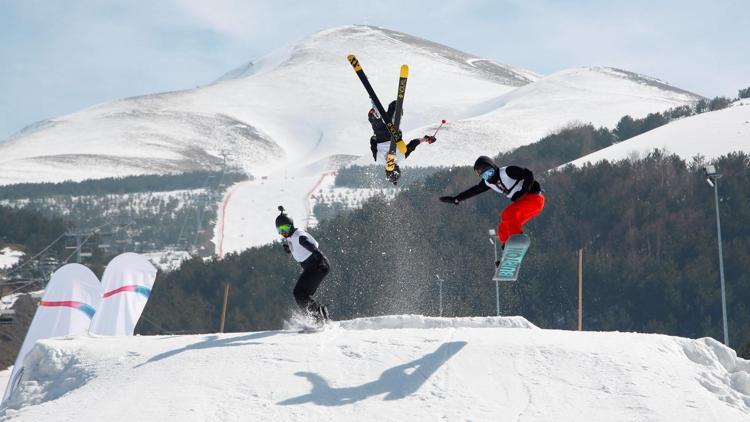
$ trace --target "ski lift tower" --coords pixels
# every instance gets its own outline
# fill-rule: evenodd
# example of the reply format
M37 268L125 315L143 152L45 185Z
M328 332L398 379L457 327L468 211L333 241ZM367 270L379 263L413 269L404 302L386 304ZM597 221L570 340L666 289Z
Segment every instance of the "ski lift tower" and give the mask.
M75 250L76 262L81 264L83 258L87 258L92 256L91 248L84 249L85 240L95 232L89 229L90 230L84 230L68 231L65 235L66 237L65 250Z

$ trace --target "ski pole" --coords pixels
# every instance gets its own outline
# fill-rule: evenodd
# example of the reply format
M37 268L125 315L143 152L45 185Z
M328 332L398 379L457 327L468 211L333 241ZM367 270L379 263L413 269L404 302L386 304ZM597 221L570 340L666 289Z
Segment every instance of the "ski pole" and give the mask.
M446 122L446 120L444 119L440 121L442 122L441 123L432 136L434 138L437 133L442 127Z

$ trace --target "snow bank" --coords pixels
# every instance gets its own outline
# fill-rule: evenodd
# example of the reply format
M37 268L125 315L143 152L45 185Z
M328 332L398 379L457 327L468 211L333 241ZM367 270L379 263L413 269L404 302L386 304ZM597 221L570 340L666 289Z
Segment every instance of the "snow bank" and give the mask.
M73 352L47 344L41 340L29 353L25 361L23 388L19 388L3 405L10 409L14 409L24 406L29 406L54 400L79 387L92 377L93 373L85 368Z
M437 318L408 315L357 319L338 322L322 332L309 334L284 331L178 336L105 338L82 337L40 341L27 363L30 369L13 399L13 406L0 411L0 420L100 420L115 421L214 420L375 420L379 421L462 420L523 421L747 421L750 417L749 362L736 357L735 353L712 339L693 340L662 335L584 332L537 329L522 318Z

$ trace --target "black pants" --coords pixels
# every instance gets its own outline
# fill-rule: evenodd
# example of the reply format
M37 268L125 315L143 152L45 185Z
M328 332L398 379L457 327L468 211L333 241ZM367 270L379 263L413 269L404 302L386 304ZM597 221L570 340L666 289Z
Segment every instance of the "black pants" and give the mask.
M322 255L313 255L302 263L303 271L298 280L293 292L295 300L300 308L314 314L320 314L320 306L312 297L325 277L328 273L330 269L327 259Z

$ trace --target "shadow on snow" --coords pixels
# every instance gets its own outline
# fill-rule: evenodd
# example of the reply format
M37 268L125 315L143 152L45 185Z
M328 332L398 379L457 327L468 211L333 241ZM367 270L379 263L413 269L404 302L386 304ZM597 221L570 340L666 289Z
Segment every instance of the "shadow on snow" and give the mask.
M137 368L147 364L165 359L186 351L220 347L224 347L241 346L261 343L251 342L249 341L271 336L278 334L278 332L270 331L264 332L257 332L242 336L219 339L219 335L211 335L200 342L185 346L181 348L168 351L152 357L147 361L136 366Z
M357 386L340 388L331 387L326 379L317 374L309 372L298 372L294 374L305 378L312 384L312 391L308 394L292 398L279 402L280 405L296 405L310 402L318 405L329 406L339 406L354 403L376 395L385 394L384 400L398 400L406 397L415 392L446 362L461 350L468 343L462 342L456 342L444 343L433 352L413 361L387 369L377 380Z

